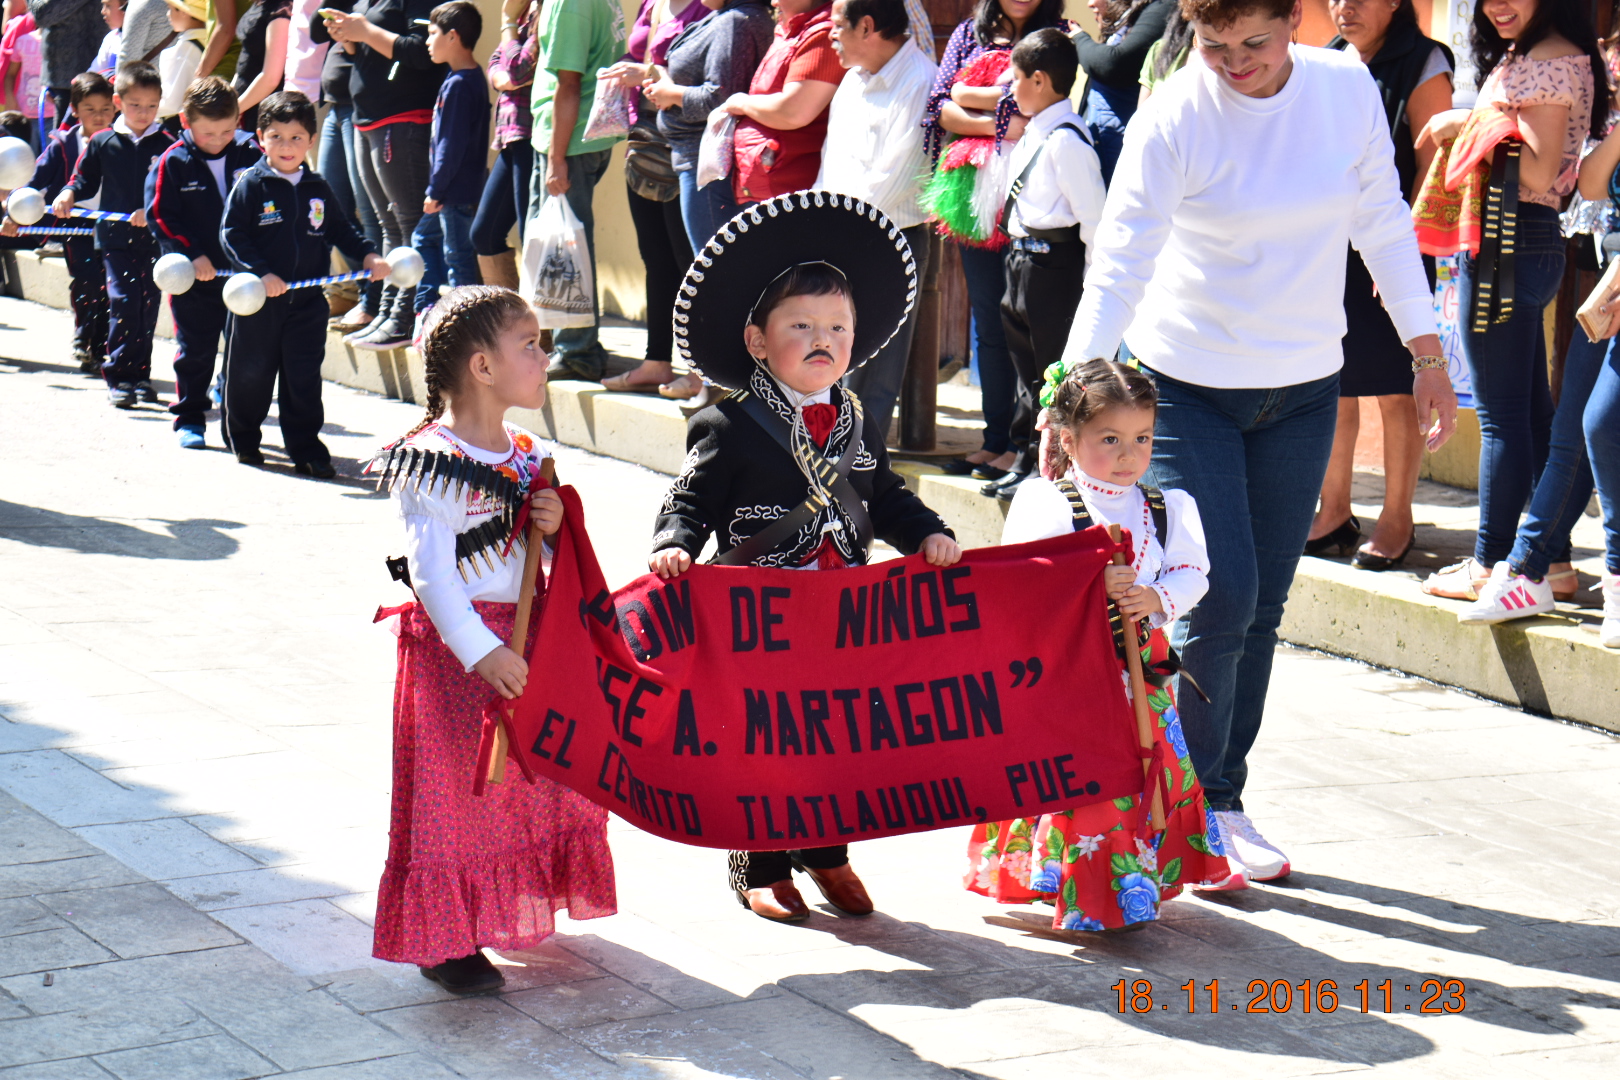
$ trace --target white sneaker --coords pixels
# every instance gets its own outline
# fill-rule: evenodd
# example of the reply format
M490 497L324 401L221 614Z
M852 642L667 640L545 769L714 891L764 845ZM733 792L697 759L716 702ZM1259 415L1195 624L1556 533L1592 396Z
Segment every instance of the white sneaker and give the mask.
M1221 830L1221 838L1226 857L1244 877L1247 881L1267 881L1287 876L1292 868L1285 854L1259 834L1248 815L1239 811L1217 811L1213 813Z
M1605 573L1602 577L1601 589L1603 598L1603 619L1600 630L1600 643L1607 648L1620 649L1620 575L1612 575Z
M1555 605L1551 583L1545 579L1536 582L1523 575L1513 573L1506 561L1500 561L1492 568L1491 575L1480 589L1478 599L1459 614L1459 622L1466 624L1493 624L1554 611Z

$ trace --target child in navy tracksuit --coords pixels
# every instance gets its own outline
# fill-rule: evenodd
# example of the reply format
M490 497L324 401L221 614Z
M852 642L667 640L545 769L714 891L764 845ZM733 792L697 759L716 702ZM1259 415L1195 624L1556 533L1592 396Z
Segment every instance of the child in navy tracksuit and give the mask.
M139 402L160 403L150 378L152 344L158 316L160 295L152 276L158 248L146 226L144 200L146 176L175 138L156 121L161 94L161 79L152 65L138 62L125 65L116 73L114 103L123 113L109 128L90 139L79 159L73 176L54 201L51 212L66 219L77 202L98 196L100 210L135 214L132 222L96 221L95 242L104 262L109 302L107 357L101 368L114 407L131 409Z
M69 96L78 124L51 132L47 145L39 157L31 184L47 200L54 200L72 176L84 147L97 134L111 127L117 114L111 83L99 73L85 72L72 79ZM105 356L108 328L107 276L92 237L64 237L63 249L70 276L70 303L75 320L74 357L83 373L99 373ZM53 224L49 219L40 224Z
M219 239L227 194L238 177L263 157L251 134L236 129L239 113L237 95L222 78L211 76L192 82L186 90L180 113L186 130L163 155L146 182L147 219L164 254L179 252L192 260L197 279L190 289L169 299L177 342L175 362L176 401L169 407L183 448L204 448L205 415L211 406L208 396L221 334L226 330L228 314L221 296L229 265Z
M327 478L335 476L329 452L318 436L324 421L320 369L324 357L328 304L320 288L286 289L288 282L325 276L330 272L331 248L336 245L352 263L361 263L380 281L389 268L354 229L324 179L304 164L316 131L315 108L302 93L288 91L270 95L259 105L258 135L265 157L240 176L227 199L220 240L233 269L257 274L263 281L267 299L260 312L231 319L223 409L226 441L242 464L263 465L260 428L268 412L273 387L279 378L279 419L286 451L299 474Z

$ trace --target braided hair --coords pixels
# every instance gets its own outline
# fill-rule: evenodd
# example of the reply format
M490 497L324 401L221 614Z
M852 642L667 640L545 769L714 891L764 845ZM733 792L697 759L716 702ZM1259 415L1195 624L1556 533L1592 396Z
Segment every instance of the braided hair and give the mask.
M426 414L423 420L404 437L410 438L441 417L445 410L445 395L453 398L468 361L476 352L495 350L502 334L517 320L533 311L519 294L507 288L479 285L456 287L441 298L427 313L423 325L421 346L425 364Z
M1053 433L1047 445L1045 476L1063 477L1071 463L1057 432L1066 429L1077 434L1080 428L1105 410L1117 406L1157 410L1157 392L1155 382L1146 373L1113 360L1094 359L1069 370L1058 385L1051 401L1045 411L1045 421Z

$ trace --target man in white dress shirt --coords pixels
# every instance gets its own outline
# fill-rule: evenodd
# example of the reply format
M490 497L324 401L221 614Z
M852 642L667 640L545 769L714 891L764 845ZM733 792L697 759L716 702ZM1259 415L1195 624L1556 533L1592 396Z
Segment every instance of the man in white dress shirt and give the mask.
M1088 249L1102 214L1105 191L1099 160L1089 135L1068 97L1077 76L1078 59L1071 41L1059 31L1050 28L1026 36L1012 52L1013 95L1020 112L1030 120L1012 153L1008 170L1014 182L1006 200L1003 227L1012 239L1006 261L1006 288L1001 308L1007 343L1020 385L1011 430L1018 458L1008 475L985 486L984 494L1010 501L1019 484L1036 469L1039 446L1035 425L1045 368L1061 358L1080 299Z
M927 272L929 226L920 199L929 169L921 121L938 67L912 40L905 0L833 0L831 41L847 71L832 100L816 188L857 197L880 208L904 234L917 260L919 281ZM877 355L844 380L886 436L908 358L917 315L915 307L904 325Z

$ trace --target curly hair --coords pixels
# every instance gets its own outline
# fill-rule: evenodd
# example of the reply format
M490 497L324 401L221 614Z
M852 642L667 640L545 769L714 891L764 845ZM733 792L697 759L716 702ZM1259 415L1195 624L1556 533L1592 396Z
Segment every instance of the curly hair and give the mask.
M1058 478L1068 471L1070 461L1056 432L1065 429L1076 432L1103 411L1116 406L1124 406L1157 410L1157 390L1153 379L1144 372L1113 360L1095 359L1068 370L1045 413L1047 423L1054 435L1048 440L1045 475Z
M422 341L427 398L425 418L404 437L409 438L444 415L446 396L453 398L469 360L477 352L495 350L502 335L514 322L533 311L519 294L509 289L494 286L470 285L455 288L441 298L428 312L423 322Z
M1246 15L1253 13L1272 19L1286 19L1290 17L1298 0L1180 0L1180 12L1189 23L1203 23L1218 30L1227 28Z

